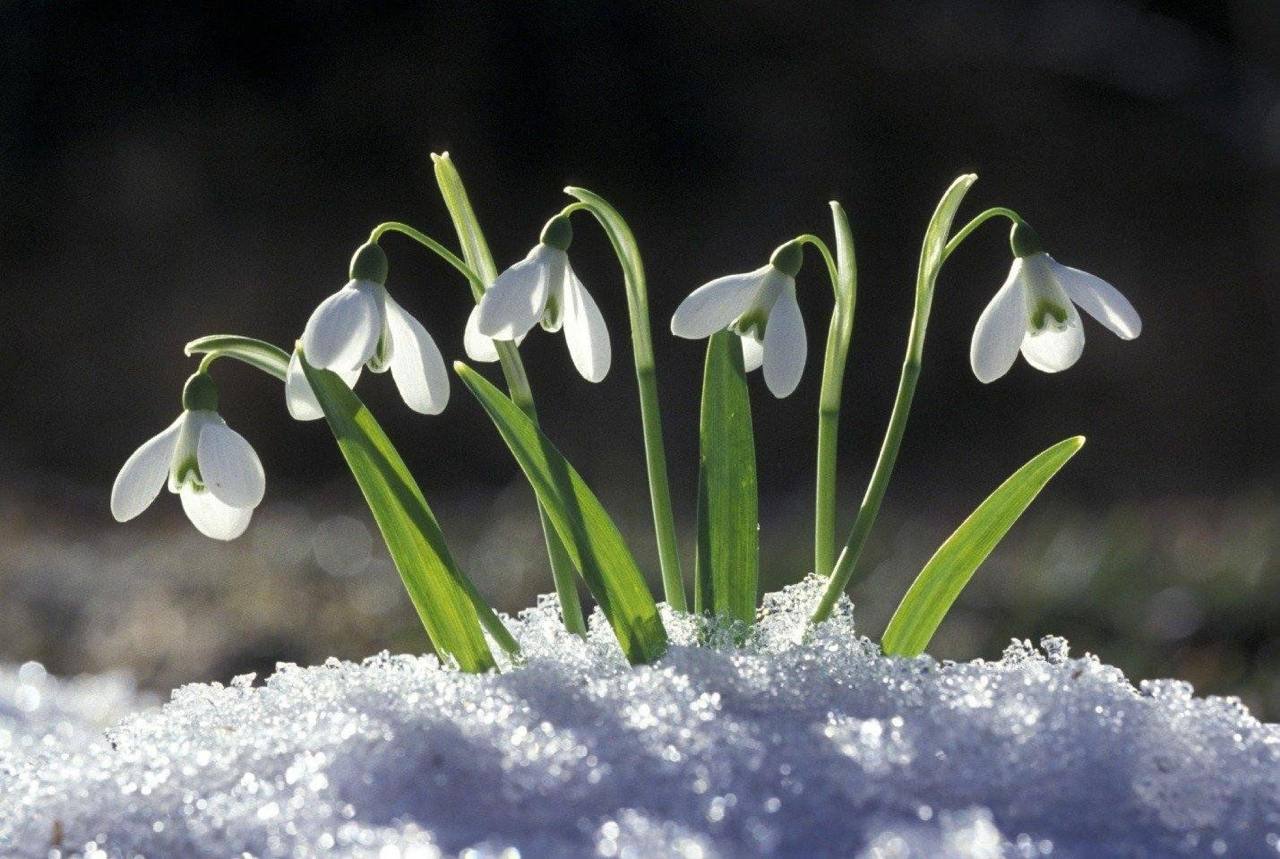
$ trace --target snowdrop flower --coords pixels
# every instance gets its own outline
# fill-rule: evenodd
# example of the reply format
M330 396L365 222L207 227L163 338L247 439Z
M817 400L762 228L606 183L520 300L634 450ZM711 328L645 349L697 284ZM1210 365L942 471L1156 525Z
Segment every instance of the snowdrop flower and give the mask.
M464 338L469 356L476 360L485 360L493 345L486 347L481 338L519 342L536 324L553 333L563 329L573 363L581 375L590 382L599 382L607 376L611 361L611 346L608 332L601 312L572 269L567 254L572 238L572 228L567 216L556 215L544 227L539 242L522 261L502 272L482 297L474 314L474 332Z
M1141 333L1141 320L1129 301L1115 288L1098 277L1058 263L1045 252L1037 234L1024 223L1015 223L1010 239L1015 258L1007 280L982 313L976 325L971 344L971 365L978 379L987 384L1007 374L1020 351L1030 365L1045 372L1059 372L1072 366L1082 354L1085 337L1077 306L1124 340L1134 339Z
M479 316L480 306L478 303L472 310L468 318L464 332L464 347L467 354L471 359L480 362L494 362L499 360L499 355L493 338L487 337L480 333L479 326ZM524 335L514 341L518 347L524 341Z
M365 366L377 374L389 370L407 406L422 414L437 414L444 409L449 397L449 378L441 352L426 329L391 298L384 286L388 271L387 257L375 242L359 247L352 259L348 284L325 300L313 312L301 337L307 360L314 366L335 372L352 387ZM291 415L297 420L314 420L324 415L304 375L296 353L286 376L286 402Z
M807 342L804 324L796 298L795 279L803 260L802 246L793 241L778 247L766 266L747 273L725 276L706 283L687 296L677 309L671 321L671 331L678 337L701 340L727 328L741 337L745 368L749 372L763 366L766 385L776 398L784 398L795 390L803 373L807 352Z
M229 428L217 412L217 390L207 373L199 372L189 379L183 393L184 411L172 425L142 445L124 464L113 485L110 508L117 521L125 522L139 515L151 505L167 481L170 492L180 495L182 506L193 525L206 536L220 540L231 540L243 533L265 492L265 475L255 451L243 437Z

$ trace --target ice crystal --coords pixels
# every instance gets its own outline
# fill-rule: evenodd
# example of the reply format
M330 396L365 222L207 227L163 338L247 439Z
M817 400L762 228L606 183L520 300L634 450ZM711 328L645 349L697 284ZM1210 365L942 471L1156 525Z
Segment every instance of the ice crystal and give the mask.
M103 734L92 729L97 715L33 702L33 695L55 694L51 679L28 684L0 674L0 855L24 857L395 857L686 856L1059 856L1276 855L1280 837L1280 727L1260 723L1235 699L1197 698L1186 684L1163 680L1134 686L1094 657L1071 658L1064 639L1013 643L998 662L938 663L929 658L888 659L856 631L846 602L819 628L805 623L822 583L808 581L766 598L759 625L739 648L740 632L664 612L674 645L656 665L628 667L598 613L586 641L563 632L553 597L509 622L528 658L498 674L471 677L443 667L434 657L378 655L358 664L334 661L309 669L282 664L271 678L181 687L162 710L142 710Z

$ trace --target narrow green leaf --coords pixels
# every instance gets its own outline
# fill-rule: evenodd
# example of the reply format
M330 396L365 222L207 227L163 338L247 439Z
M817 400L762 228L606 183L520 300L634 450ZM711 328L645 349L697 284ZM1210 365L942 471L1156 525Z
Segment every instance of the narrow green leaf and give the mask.
M751 625L755 618L759 561L757 475L750 401L740 340L736 334L725 330L710 337L708 344L701 405L698 511L698 539L695 570L695 612L731 618Z
M496 667L480 626L481 617L492 614L453 559L437 521L416 482L371 413L335 373L309 366L303 359L303 369L346 460L372 512L404 584L436 650L455 659L462 671L482 672ZM518 651L518 646L495 616L489 630L506 650Z
M483 233L480 229L474 211L459 174L449 154L445 152L431 155L438 184L462 246L463 256L467 263L481 278L487 289L497 276L497 270ZM478 301L482 292L478 291L475 296Z
M654 600L633 557L612 519L581 477L538 428L536 424L494 386L461 361L454 368L488 414L526 476L564 544L572 560L614 630L626 658L633 664L652 662L665 652L668 639Z
M1063 441L1047 449L1020 468L988 497L943 544L922 570L903 598L891 620L882 640L883 651L888 655L915 656L922 653L957 597L977 569L1048 482L1083 445L1085 438L1078 436Z
M941 198L928 225L922 247L918 278L918 288L926 288L931 292L944 258L944 252L955 216L968 190L977 179L977 174L963 174L955 179Z
M234 358L281 380L285 379L290 358L289 353L270 343L253 338L237 335L209 335L189 342L184 348L184 353L189 356L200 354L213 354Z

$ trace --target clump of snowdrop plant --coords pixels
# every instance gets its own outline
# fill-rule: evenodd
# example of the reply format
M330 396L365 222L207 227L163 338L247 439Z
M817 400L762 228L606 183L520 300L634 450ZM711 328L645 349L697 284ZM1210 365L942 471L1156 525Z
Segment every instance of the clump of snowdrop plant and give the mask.
M1077 306L1125 340L1138 336L1142 325L1135 310L1116 289L1095 276L1056 263L1021 216L1004 206L985 210L957 231L952 223L976 175L962 175L946 190L925 230L903 367L887 428L866 492L843 542L836 541L836 454L843 380L854 319L857 279L853 234L843 207L831 202L835 250L814 233L785 239L760 269L717 278L691 291L675 310L669 328L677 337L707 341L701 408L695 569L691 604L678 554L663 436L646 279L638 245L627 223L607 201L584 188L566 188L573 201L551 217L527 257L499 271L453 161L445 154L433 156L436 178L457 234L460 252L400 221L379 224L352 257L347 285L320 301L291 349L238 335L213 335L189 342L186 352L203 358L184 390L182 416L127 459L112 490L111 511L123 522L143 513L167 481L198 530L220 540L242 534L265 489L262 468L250 445L219 418L211 366L223 356L238 359L282 381L288 412L300 422L325 418L361 490L436 651L464 671L496 670L495 645L517 660L520 647L454 559L424 493L381 428L353 391L364 370L389 371L407 408L436 416L449 404L449 374L437 340L387 289L390 265L380 242L392 232L409 238L447 263L465 287L474 306L459 340L472 361L499 363L506 392L462 361L453 370L491 420L535 493L563 622L572 633L586 634L576 581L580 577L603 611L627 660L638 664L662 657L668 638L647 579L599 498L539 427L530 382L518 347L535 326L564 334L571 361L585 381L604 382L613 360L608 323L568 260L575 216L587 216L601 228L620 264L627 305L663 597L672 609L726 624L740 642L749 636L758 608L758 500L748 372L762 367L765 385L776 399L790 396L803 381L809 344L796 290L817 286L801 276L807 250L817 253L834 298L823 359L816 438L813 571L828 580L811 622L823 623L850 582L889 485L922 365L924 339L941 267L971 233L993 217L1011 222L1012 268L974 328L970 362L979 381L992 382L1009 372L1019 352L1038 370L1061 372L1079 360L1085 339ZM1084 444L1077 435L1041 451L993 491L941 546L904 596L881 640L886 654L919 655L973 573L1049 480ZM431 310L402 283L396 293L430 322Z

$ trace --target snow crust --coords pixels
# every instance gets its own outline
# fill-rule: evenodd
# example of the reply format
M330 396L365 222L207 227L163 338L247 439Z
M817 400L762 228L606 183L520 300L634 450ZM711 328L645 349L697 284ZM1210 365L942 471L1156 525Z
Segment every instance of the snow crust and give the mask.
M856 635L848 602L807 637L804 623L822 584L810 580L766 598L761 624L745 649L732 647L733 633L664 612L674 646L655 666L627 667L598 612L585 643L562 632L553 597L509 622L528 658L498 674L468 677L428 657L378 655L358 664L334 661L309 669L284 664L260 686L252 676L180 688L164 708L138 711L103 734L94 728L117 707L138 705L126 684L110 680L95 690L57 683L32 666L0 674L0 855L8 857L377 857L525 857L966 856L1277 856L1280 842L1280 726L1258 723L1235 698L1195 698L1189 685L1174 681L1145 682L1135 689L1119 671L1091 657L1072 659L1062 638L1012 644L998 662L885 659L873 643Z

